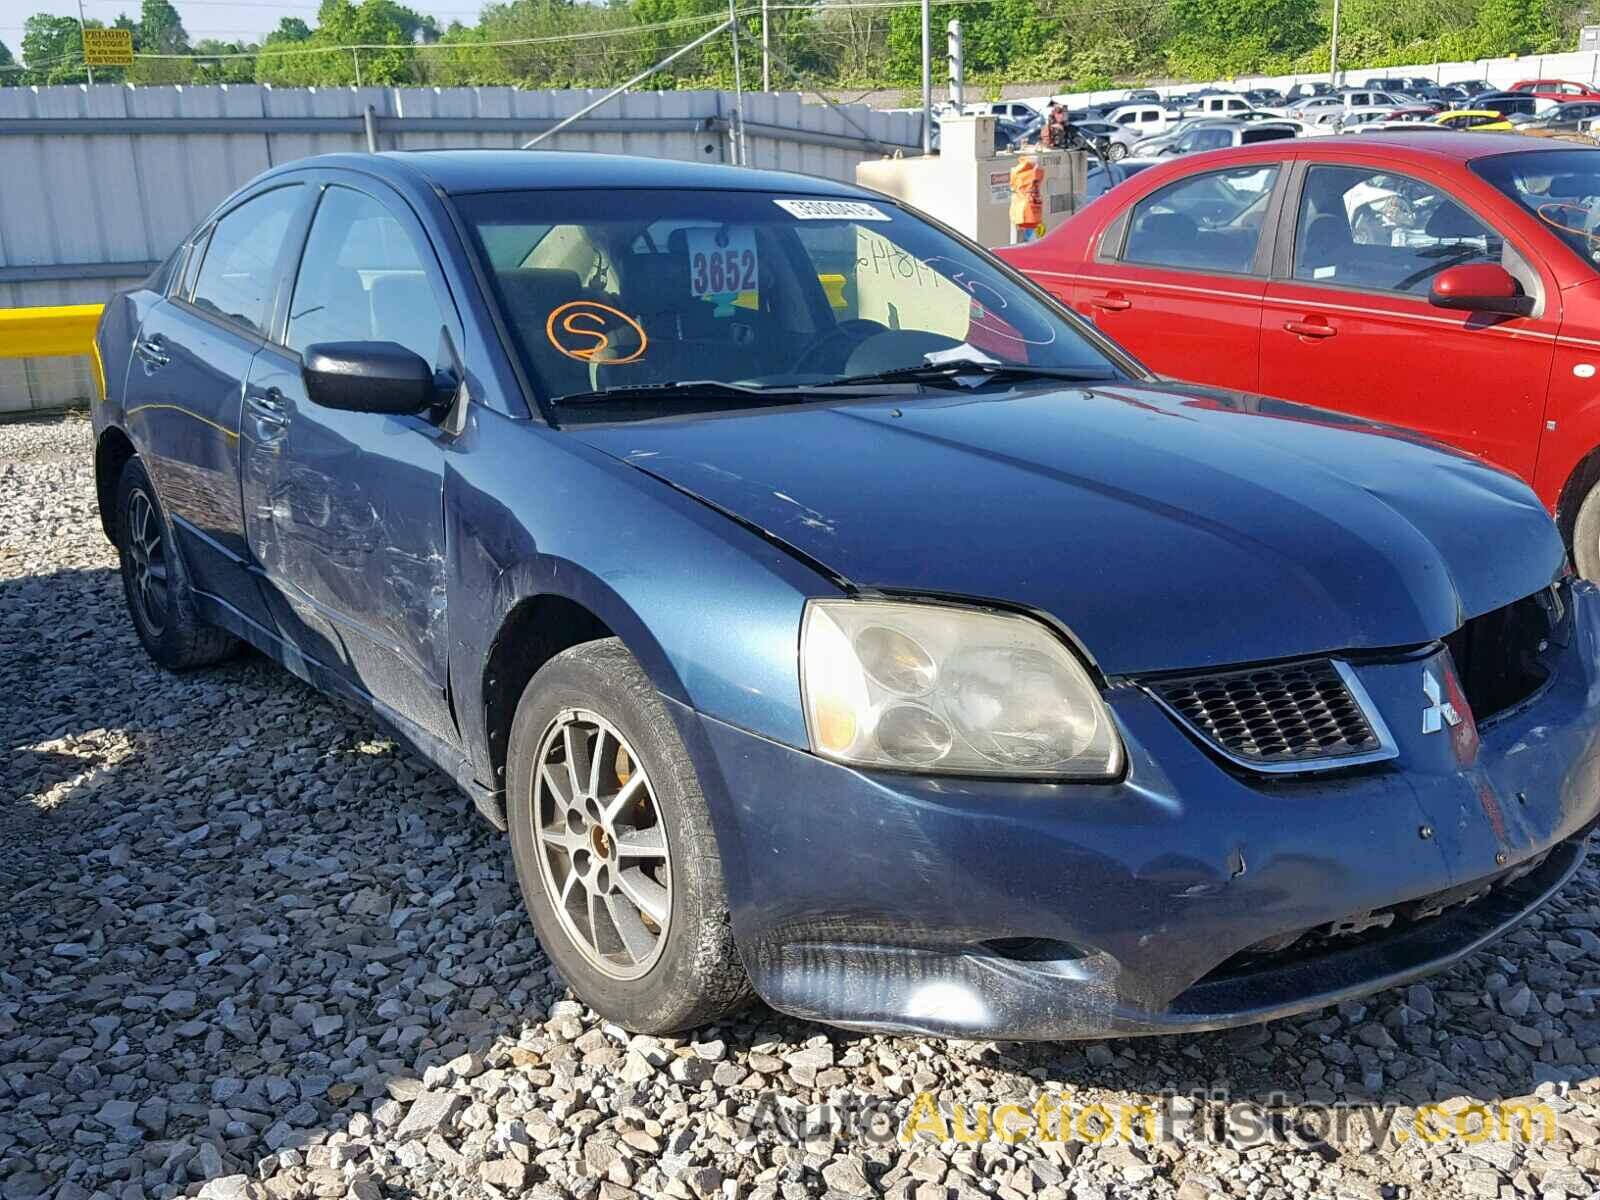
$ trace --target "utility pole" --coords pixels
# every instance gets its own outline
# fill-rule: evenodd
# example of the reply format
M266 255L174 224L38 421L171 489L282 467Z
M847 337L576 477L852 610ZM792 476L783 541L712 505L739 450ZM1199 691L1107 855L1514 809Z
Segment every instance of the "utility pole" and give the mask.
M951 19L947 26L947 47L948 69L951 101L959 111L964 105L964 68L961 23L959 19Z
M769 16L769 0L762 0L761 9L762 20L761 33L762 61L762 92L771 92L770 75L770 39Z
M80 19L80 47L86 39L86 27L83 8L83 0L78 0L78 8ZM84 55L88 84L93 85L94 81L92 68L87 61L87 54L85 50Z
M737 165L748 166L744 124L744 116L740 48L740 29L738 19L737 0L729 0L730 25L735 89L735 125L734 144Z
M355 69L355 84L358 88L362 86L362 80L358 49L352 47L352 52Z
M1334 87L1338 87L1338 45L1340 10L1340 0L1333 0L1333 6L1331 26L1330 65L1330 84Z
M923 120L922 125L924 154L931 154L932 89L931 84L931 25L930 0L921 0L921 77Z

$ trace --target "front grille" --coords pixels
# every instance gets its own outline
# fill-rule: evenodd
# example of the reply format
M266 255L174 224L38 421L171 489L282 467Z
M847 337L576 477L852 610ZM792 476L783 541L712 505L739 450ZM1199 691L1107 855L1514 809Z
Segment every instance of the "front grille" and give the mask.
M1564 639L1569 598L1563 585L1557 585L1472 619L1442 640L1450 651L1463 692L1476 720L1481 724L1530 697L1549 678L1548 651L1551 641Z
M1332 766L1355 757L1372 757L1385 749L1384 740L1342 672L1329 660L1310 661L1155 681L1149 685L1152 692L1192 730L1236 762L1268 769L1298 769L1312 764Z

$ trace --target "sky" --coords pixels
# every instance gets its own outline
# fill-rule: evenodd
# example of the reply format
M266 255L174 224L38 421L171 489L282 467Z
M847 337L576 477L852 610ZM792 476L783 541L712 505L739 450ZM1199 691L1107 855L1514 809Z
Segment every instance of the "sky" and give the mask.
M192 41L211 37L223 40L260 39L286 17L299 17L314 26L319 0L172 0ZM0 38L20 61L23 26L28 17L39 12L78 17L78 0L0 0ZM436 17L441 29L457 19L464 24L474 24L483 5L477 0L406 0L410 8ZM84 16L108 24L123 12L137 19L140 0L83 0Z

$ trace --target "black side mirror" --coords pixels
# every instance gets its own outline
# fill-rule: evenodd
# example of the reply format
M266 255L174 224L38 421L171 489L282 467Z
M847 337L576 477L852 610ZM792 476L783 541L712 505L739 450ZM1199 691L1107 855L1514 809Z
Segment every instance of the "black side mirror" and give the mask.
M419 355L393 342L355 341L312 344L303 353L303 375L308 396L317 405L337 410L391 414L415 414L431 407L441 399L432 367Z

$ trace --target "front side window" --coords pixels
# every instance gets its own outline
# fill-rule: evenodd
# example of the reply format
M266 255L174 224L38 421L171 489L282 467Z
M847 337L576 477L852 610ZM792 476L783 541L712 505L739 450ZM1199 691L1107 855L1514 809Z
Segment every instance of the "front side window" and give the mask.
M1271 194L1280 168L1275 164L1243 167L1185 178L1143 199L1133 208L1123 261L1232 273L1246 273L1252 266Z
M1560 149L1501 155L1471 161L1468 166L1488 183L1523 206L1592 268L1600 262L1600 156L1591 149Z
M329 187L318 204L292 297L286 345L299 352L316 343L355 341L393 342L408 349L435 365L443 319L419 251L405 227L380 201L348 187Z
M227 319L255 333L266 333L276 272L286 233L303 195L300 185L289 185L258 195L227 213L215 224L198 271L191 301L196 307Z
M700 403L684 388L682 400L653 395L676 384L715 382L797 403L799 389L824 390L848 379L927 367L943 358L1115 377L1120 370L1069 321L978 253L890 203L822 199L761 192L666 190L490 193L457 197L516 348L545 393L553 399L653 393L635 416Z
M1315 164L1307 172L1296 225L1293 273L1296 279L1339 286L1426 295L1436 274L1448 268L1470 262L1500 262L1505 249L1503 239L1436 186L1385 170Z

